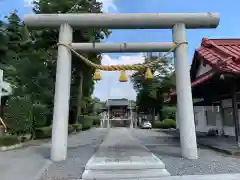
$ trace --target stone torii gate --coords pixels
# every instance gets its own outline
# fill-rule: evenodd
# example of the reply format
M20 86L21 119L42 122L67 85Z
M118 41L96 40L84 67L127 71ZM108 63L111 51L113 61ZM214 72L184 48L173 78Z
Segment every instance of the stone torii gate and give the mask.
M71 52L69 48L60 44L63 43L67 44L79 52L100 52L104 53L117 52L167 52L173 47L175 43L182 43L174 50L175 62L174 60L176 75L176 87L178 96L177 101L178 113L178 117L180 128L181 152L182 156L189 159L198 159L196 137L194 119L191 86L188 58L188 46L186 40L186 29L217 28L220 18L218 13L188 13L150 14L104 14L84 13L82 14L29 14L24 16L24 21L27 26L32 27L37 27L60 28L59 37L59 41L56 77L54 105L53 125L52 136L51 159L55 161L65 160L67 156L68 118L69 112L69 105L71 73ZM173 42L130 43L114 44L92 43L72 43L73 28L98 28L121 29L172 29Z

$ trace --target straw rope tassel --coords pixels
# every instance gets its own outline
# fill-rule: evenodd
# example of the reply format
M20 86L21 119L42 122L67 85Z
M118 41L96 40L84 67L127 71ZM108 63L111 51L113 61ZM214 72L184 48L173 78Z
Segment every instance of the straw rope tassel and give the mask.
M153 76L150 68L148 67L145 73L145 79L150 80L154 77Z
M56 45L60 46L60 45L64 46L68 48L78 57L87 65L96 69L93 79L97 81L102 79L101 78L100 70L107 71L121 71L121 73L119 81L122 82L127 82L128 80L125 71L127 70L131 70L138 71L142 69L146 69L145 76L146 79L152 79L153 77L152 73L150 68L156 66L157 62L158 63L164 58L175 50L179 45L183 44L187 44L187 42L181 42L179 43L173 42L173 45L171 49L162 57L157 58L157 59L150 62L145 63L141 64L125 65L112 65L108 66L104 65L101 65L94 63L82 55L77 52L71 45L72 44L67 44L63 42L60 42Z
M128 81L125 70L121 71L121 72L119 80L121 82L127 82Z
M98 81L102 79L101 76L101 74L100 69L96 69L94 75L93 79L96 81Z

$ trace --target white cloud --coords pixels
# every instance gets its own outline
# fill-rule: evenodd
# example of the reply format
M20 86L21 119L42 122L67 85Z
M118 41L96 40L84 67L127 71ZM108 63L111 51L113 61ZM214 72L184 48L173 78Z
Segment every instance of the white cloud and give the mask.
M120 72L101 72L102 80L98 82L97 83L95 87L94 94L94 95L102 100L105 100L109 98L126 98L135 100L136 96L136 92L134 91L132 83L130 81L130 76L131 76L133 72L132 71L128 71L126 72L129 81L124 83L125 82L119 82ZM144 59L143 54L138 54L134 56L120 56L120 57L116 59L112 58L108 55L103 55L102 62L103 65L111 65L126 64L130 64L143 63Z
M27 7L32 7L33 0L24 0L24 6Z

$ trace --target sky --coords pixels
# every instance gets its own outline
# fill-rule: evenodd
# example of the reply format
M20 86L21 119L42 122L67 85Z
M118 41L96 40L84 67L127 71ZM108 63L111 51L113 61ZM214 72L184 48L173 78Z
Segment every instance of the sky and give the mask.
M240 20L239 22L240 13L239 9L240 5L240 0L203 0L199 1L187 0L98 0L103 2L103 11L106 13L188 13L211 12L216 12L220 13L220 25L215 29L205 29L187 30L187 38L189 46L189 53L188 60L190 66L194 52L194 50L200 46L202 38L206 37L209 38L240 38ZM135 100L136 92L133 90L131 82L123 83L118 82L120 72L102 72L102 80L97 83L93 95L103 100L110 98L126 98ZM105 42L160 42L172 41L172 34L171 30L113 30L111 36ZM27 13L32 13L31 8L31 0L0 0L0 19L2 19L16 8L21 17ZM143 53L115 53L113 54L103 54L102 64L108 65L113 64L132 64L142 62L144 62ZM127 72L129 77L133 72Z

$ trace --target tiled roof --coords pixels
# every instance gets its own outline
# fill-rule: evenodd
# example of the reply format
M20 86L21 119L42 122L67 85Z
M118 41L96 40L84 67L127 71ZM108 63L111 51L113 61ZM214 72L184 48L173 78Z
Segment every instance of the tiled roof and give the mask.
M214 74L214 72L212 71L210 71L200 76L194 81L191 83L192 88L193 87L206 81L210 79ZM169 94L167 96L166 94L166 99L163 101L167 102L172 100L170 99L177 94L175 90L171 90Z
M240 39L210 39L204 38L202 41L201 46L200 48L196 50L196 52L204 61L215 69L225 72L236 73L240 73Z
M211 71L202 75L196 79L196 80L191 83L192 87L198 84L200 84L204 82L210 78L214 75L214 70L219 71L232 73L236 74L240 74L240 39L213 39L203 38L202 40L201 47L195 51L195 55L197 54L198 57L213 68L213 71ZM171 90L171 91L168 95L167 99L164 101L169 101L176 96L176 91Z
M128 106L129 104L129 103L128 99L108 99L107 103L106 101L106 106Z

